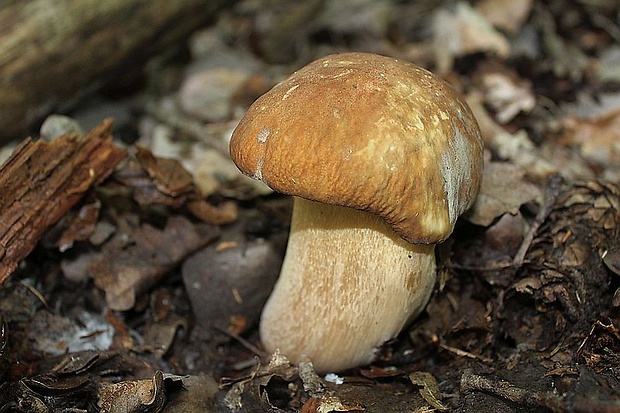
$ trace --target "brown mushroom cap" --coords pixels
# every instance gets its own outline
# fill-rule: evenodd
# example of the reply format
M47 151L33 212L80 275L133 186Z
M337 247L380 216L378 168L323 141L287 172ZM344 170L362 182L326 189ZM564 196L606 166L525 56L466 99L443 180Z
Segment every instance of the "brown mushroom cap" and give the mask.
M367 53L343 53L324 57L302 68L254 102L234 132L230 145L231 157L242 172L263 181L274 190L314 201L359 209L380 216L404 239L413 243L436 243L449 237L458 216L471 205L481 183L483 147L477 123L471 111L451 86L431 73L409 62Z

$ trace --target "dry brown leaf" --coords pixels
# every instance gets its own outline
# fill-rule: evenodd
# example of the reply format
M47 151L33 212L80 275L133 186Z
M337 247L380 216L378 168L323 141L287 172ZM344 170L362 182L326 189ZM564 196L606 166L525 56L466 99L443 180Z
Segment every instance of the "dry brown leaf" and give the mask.
M177 159L156 157L150 150L136 145L136 158L127 163L122 170L118 171L115 175L116 180L131 190L137 203L144 206L161 205L167 206L177 209L184 207L195 217L209 224L220 225L232 223L237 220L237 204L233 202L224 202L217 206L209 204L204 198L200 189L196 185L192 176Z
M521 27L531 11L532 5L532 0L483 0L475 3L475 9L482 15L492 24L497 27L508 32L513 33L517 32Z
M615 364L620 354L620 332L614 324L613 320L607 319L605 320L597 320L592 326L587 338L583 342L577 352L577 357L584 360L588 366L595 366L606 360L610 360Z
M230 202L224 202L217 207L202 199L197 200L194 200L187 203L187 208L192 215L204 222L215 225L221 225L233 223L238 219L238 207L236 202L228 201Z
M98 199L82 205L77 213L69 214L69 222L59 239L56 243L60 251L63 252L72 247L76 241L83 241L89 239L94 232L98 222L101 203Z
M153 321L147 324L144 334L145 343L144 341L145 348L151 352L156 358L160 359L168 352L170 347L173 343L178 331L181 329L187 330L188 326L188 322L185 318L175 314L172 314L163 320Z
M589 59L585 51L580 48L578 44L571 39L561 35L556 23L556 19L552 11L543 5L539 3L535 7L536 11L532 15L532 21L534 25L540 33L541 43L543 48L542 55L553 67L554 74L559 77L568 77L574 81L578 81L583 78L584 74L588 68L589 63Z
M582 156L590 161L599 165L602 167L620 169L620 108L615 108L603 114L590 118L567 117L564 121L565 132L560 142L565 144L579 147Z
M367 410L359 404L342 402L338 397L332 396L325 396L320 398L311 398L301 407L300 413L314 413L347 412L363 412Z
M467 213L466 218L471 222L478 225L488 226L498 217L506 213L516 214L522 205L535 199L541 195L540 189L535 185L525 180L525 170L511 163L501 162L491 162L486 165L484 170L481 188L475 203L471 210Z
M477 92L472 92L466 97L467 101L479 124L483 140L487 149L493 152L494 155L500 159L510 161L526 170L528 175L544 179L557 171L556 167L547 159L541 156L540 151L530 139L526 132L521 130L511 134L495 121L489 114L484 106L484 99L482 94Z
M127 310L133 307L137 294L146 290L188 255L209 242L219 235L219 231L213 227L196 227L185 218L180 216L172 216L168 220L164 229L160 230L148 224L144 224L130 235L133 242L127 245L126 234L119 234L112 240L104 245L101 252L93 260L88 268L89 275L94 278L96 286L105 291L107 304L114 310Z
M249 376L239 379L226 380L226 378L222 379L223 385L231 384L230 388L223 399L223 404L230 410L234 412L245 411L253 411L252 408L258 410L261 406L263 409L276 408L269 403L268 397L261 397L262 389L265 388L274 377L290 382L295 379L298 373L298 368L291 365L288 359L277 351L271 355L268 365L261 365Z
M491 117L485 108L483 95L479 92L472 92L467 97L467 101L479 124L486 149L492 152L494 156L502 160L507 160L523 168L528 176L537 182L547 180L552 174L558 174L570 181L589 179L594 177L593 171L587 164L577 151L571 150L551 139L544 141L541 147L537 147L523 129L513 133L506 130Z
M166 191L165 184L161 184L156 185L155 180L135 158L131 158L123 167L116 171L114 175L115 181L121 184L121 189L130 190L135 201L140 205L150 206L155 205L163 205L175 208L181 208L187 199L188 192L178 194L178 196L172 196L163 192L160 188ZM156 172L151 172L156 175Z
M128 413L149 411L155 413L159 412L163 408L165 401L163 372L157 371L152 379L128 381L112 384L103 385L99 392L99 402L100 412L105 413Z
M457 3L453 12L441 7L436 13L433 20L434 39L438 72L442 74L451 71L454 58L478 52L488 52L506 58L510 52L510 46L506 38L494 28L484 17L471 7L468 3L462 1Z
M448 411L448 408L443 405L441 392L436 378L431 373L419 371L410 374L409 378L412 383L420 387L419 392L426 402L434 408L441 412Z
M476 256L481 260L481 263L488 262L504 262L512 259L522 242L524 237L524 232L526 225L520 211L516 214L506 213L501 216L494 224L489 227L485 233L483 246Z
M569 182L575 182L588 180L597 178L595 172L581 155L580 152L559 143L551 139L544 141L538 151L540 158L549 161L556 173L560 175Z
M163 193L172 197L176 197L189 192L193 189L193 177L183 167L178 160L169 158L155 157L149 149L136 145L137 152L136 157L142 166L153 180L156 187Z
M517 115L522 112L526 113L530 111L535 107L536 101L533 94L530 81L521 78L514 72L497 62L492 62L481 65L478 76L484 96L485 103L491 107L495 112L495 117L500 124L505 124L509 122Z

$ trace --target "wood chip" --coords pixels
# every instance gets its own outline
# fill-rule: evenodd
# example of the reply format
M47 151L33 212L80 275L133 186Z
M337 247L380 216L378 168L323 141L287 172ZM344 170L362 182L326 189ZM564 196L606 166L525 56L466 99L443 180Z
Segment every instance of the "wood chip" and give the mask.
M63 135L48 143L41 140L35 141L29 138L22 142L0 169L0 187L3 191L0 200L0 283L4 282L16 268L20 260L24 258L32 251L43 234L72 208L91 187L103 181L126 155L125 151L112 143L111 129L112 120L108 119L83 136L72 134Z

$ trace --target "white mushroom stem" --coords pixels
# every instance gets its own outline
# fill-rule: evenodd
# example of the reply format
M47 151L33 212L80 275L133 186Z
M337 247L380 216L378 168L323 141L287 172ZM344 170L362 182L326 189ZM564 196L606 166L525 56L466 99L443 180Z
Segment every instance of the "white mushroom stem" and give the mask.
M434 245L416 245L406 242L378 217L362 211L295 198L289 241L279 280L263 311L260 327L261 340L268 351L278 350L296 364L303 353L309 356L318 372L337 371L369 363L375 358L378 349L384 342L397 336L404 326L422 311L430 296L436 277L435 268Z

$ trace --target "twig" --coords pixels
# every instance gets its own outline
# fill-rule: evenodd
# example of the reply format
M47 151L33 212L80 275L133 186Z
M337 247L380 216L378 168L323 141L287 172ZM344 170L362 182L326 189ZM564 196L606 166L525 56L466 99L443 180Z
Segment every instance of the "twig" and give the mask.
M472 271L495 271L513 268L516 268L520 265L518 265L511 261L512 262L496 262L478 266L472 265L464 265L456 263L450 263L449 266L454 269ZM527 263L529 261L523 260L523 263Z
M445 350L457 355L461 357L465 357L479 360L485 362L490 362L494 361L490 358L472 353L458 348L447 345L443 343L438 343L439 347Z
M475 392L483 392L492 396L497 396L514 403L532 409L543 407L548 409L553 412L596 413L620 413L620 403L616 400L598 400L594 398L580 395L571 400L568 399L551 392L539 392L518 387L502 380L493 380L474 374L470 370L466 370L463 374L461 378L460 390L462 395Z
M28 283L22 280L21 282L20 280L20 285L21 285L29 291L43 304L45 308L49 310L49 306L47 301L45 298L35 287Z
M557 175L553 175L549 180L545 187L543 203L540 208L528 232L524 238L517 252L514 257L512 262L515 267L519 267L523 265L527 253L539 229L551 212L552 209L563 186L563 182L561 177Z
M537 392L520 388L502 380L493 380L474 374L470 371L466 369L461 378L460 388L462 394L476 392L482 392L508 400L517 404L531 408L545 407L555 412L566 412L567 408L565 400L555 394L547 392Z
M251 343L247 340L235 333L229 331L223 328L216 326L214 326L215 329L228 336L236 340L246 348L261 358L265 358L268 354Z

